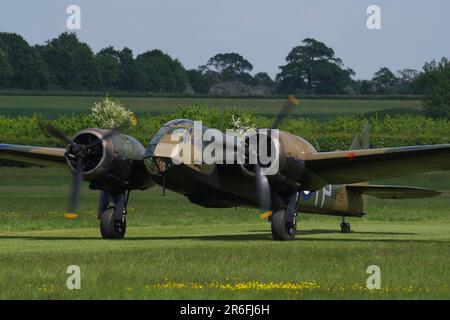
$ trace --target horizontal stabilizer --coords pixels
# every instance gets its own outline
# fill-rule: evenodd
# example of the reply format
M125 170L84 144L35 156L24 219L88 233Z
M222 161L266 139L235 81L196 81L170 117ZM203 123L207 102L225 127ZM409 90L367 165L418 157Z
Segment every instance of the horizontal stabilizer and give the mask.
M364 194L383 199L403 199L424 198L437 196L441 194L440 192L428 189L415 187L394 186L386 185L347 185L346 187L348 191L360 194Z

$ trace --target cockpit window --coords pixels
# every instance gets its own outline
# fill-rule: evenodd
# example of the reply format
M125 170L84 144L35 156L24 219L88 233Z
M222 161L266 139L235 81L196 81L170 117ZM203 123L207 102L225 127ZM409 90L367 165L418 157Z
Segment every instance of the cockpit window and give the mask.
M184 128L189 130L190 134L192 131L193 122L192 120L184 119L176 119L168 122L164 124L151 140L147 147L145 154L145 157L151 157L155 151L156 147L163 136L169 133L169 134L176 130L176 129L180 129ZM190 129L189 125L191 125Z
M195 142L193 136L194 129L194 121L186 119L176 119L165 123L151 140L147 147L145 154L145 157L152 157L157 146L160 141L164 135L174 133L177 129L177 135L181 137L189 133L191 142L193 145ZM203 142L202 136L208 128L202 125L200 129L201 134L198 138L202 142L204 146L209 144L209 142ZM183 130L187 130L186 134Z

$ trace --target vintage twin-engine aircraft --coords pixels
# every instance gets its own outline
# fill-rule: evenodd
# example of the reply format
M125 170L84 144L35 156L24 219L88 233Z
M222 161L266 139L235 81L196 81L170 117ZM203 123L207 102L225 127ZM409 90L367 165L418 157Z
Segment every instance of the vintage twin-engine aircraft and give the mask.
M68 166L74 176L68 215L75 215L82 180L88 181L90 189L100 190L98 215L102 237L106 239L121 239L125 236L128 198L132 190L145 190L156 184L185 195L193 203L210 208L245 207L260 208L271 223L272 236L276 240L294 240L296 233L297 212L341 216L341 230L344 234L350 232L350 224L345 221L345 217L360 217L364 215L365 195L381 198L398 199L428 197L439 195L436 191L412 187L369 185L367 181L426 172L450 169L450 144L373 149L369 149L369 129L366 125L362 134L357 134L349 151L317 152L312 145L302 138L285 131L279 131L277 136L270 136L270 141L279 147L278 172L272 175L263 175L261 164L232 163L205 163L199 162L173 164L173 149L180 141L173 141L173 131L179 129L191 133L194 126L193 120L176 119L164 124L150 142L146 150L135 138L113 131L92 128L81 130L71 139L50 124L43 125L46 131L66 141L68 145L67 149L4 144L0 144L0 158L42 165L57 165ZM277 118L272 128L277 127L296 101L291 99Z

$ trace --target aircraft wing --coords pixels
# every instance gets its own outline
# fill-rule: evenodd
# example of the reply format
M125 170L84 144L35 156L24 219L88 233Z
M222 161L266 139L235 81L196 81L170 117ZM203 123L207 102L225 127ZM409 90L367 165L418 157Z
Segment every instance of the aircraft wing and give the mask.
M40 147L19 145L7 144L0 144L0 159L5 159L34 164L48 166L65 166L66 163L64 155L67 149L62 148L58 148Z
M373 149L330 152L308 154L305 161L305 166L312 175L309 176L321 179L324 184L348 184L421 173L443 170L450 170L450 144L442 144L440 145L431 145ZM314 181L305 181L309 185L313 185Z

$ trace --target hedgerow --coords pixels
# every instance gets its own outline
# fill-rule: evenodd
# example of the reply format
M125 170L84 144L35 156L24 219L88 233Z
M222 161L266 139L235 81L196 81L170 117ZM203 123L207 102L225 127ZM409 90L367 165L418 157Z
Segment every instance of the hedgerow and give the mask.
M359 116L340 116L325 122L307 118L288 118L281 124L280 129L285 130L302 137L309 141L320 151L344 150L348 148L357 132L361 130L367 121L371 128L371 134L370 143L372 148L398 146L448 143L450 139L450 120L437 120L422 116L408 115L389 115L381 118L374 116L369 117ZM270 127L273 119L234 108L225 109L223 113L220 109L203 106L193 106L179 109L174 113L154 116L149 115L139 117L137 125L122 132L133 136L146 146L153 136L164 123L172 119L179 118L190 119L202 121L205 126L224 129L232 128L238 118L247 123L251 123L261 128ZM0 116L0 143L6 143L47 146L64 146L63 142L42 132L37 123L36 119L43 116L35 115L31 117L22 116L18 117ZM62 115L51 122L69 135L73 135L82 128L93 127L95 122L89 114L80 114L70 116Z

